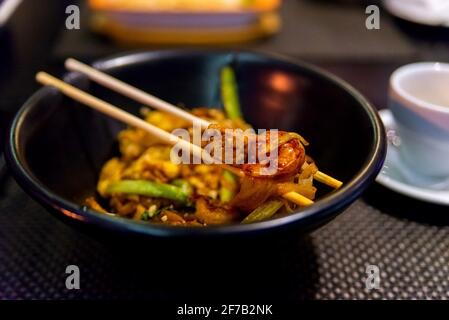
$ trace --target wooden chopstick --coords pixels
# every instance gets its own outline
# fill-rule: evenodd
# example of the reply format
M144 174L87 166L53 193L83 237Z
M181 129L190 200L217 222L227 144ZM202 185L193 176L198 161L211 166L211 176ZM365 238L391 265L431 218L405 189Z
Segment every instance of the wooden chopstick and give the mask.
M208 121L196 116L154 96L126 83L103 72L79 61L72 58L70 58L65 61L65 67L69 70L79 72L83 74L93 81L110 89L120 93L143 104L168 113L193 123L194 122L199 123L201 127L206 129L210 126L211 122ZM342 186L342 182L328 175L318 171L314 176L315 180L337 189Z
M195 122L201 125L201 127L207 129L211 123L204 119L195 116L190 113L179 108L169 103L146 92L109 75L101 71L81 62L71 58L70 58L65 61L65 66L68 70L80 72L93 81L108 88L143 104L171 114L191 122Z
M314 179L335 189L336 189L340 188L343 184L344 183L320 171L317 171L314 175Z
M203 149L201 147L173 135L115 106L75 87L63 81L44 72L40 72L36 75L36 79L40 84L51 86L56 88L69 97L86 105L117 120L121 121L131 126L137 127L149 133L155 137L168 144L173 145L179 142L185 147L192 151L195 156L203 157L204 160L214 163L213 158ZM314 203L313 201L297 193L290 192L282 196L300 206L308 206ZM229 169L229 165L223 164L224 168ZM238 169L233 171L237 172Z
M209 161L213 161L209 154L200 147L187 141L173 135L168 132L153 125L109 103L102 100L67 83L44 72L39 72L36 76L36 80L43 85L48 85L56 88L69 97L86 105L117 120L121 121L131 126L139 128L149 133L163 142L168 144L173 145L179 142L185 147L191 149L195 156L202 156Z

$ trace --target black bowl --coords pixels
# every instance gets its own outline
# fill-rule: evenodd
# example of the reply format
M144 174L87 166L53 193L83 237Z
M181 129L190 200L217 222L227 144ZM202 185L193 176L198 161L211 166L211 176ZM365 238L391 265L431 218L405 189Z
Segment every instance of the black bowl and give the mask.
M147 236L175 237L180 236L252 235L270 231L284 231L288 226L300 231L310 230L328 221L357 199L378 174L385 157L385 136L383 127L375 110L355 89L336 77L309 65L276 56L246 52L186 51L159 51L123 55L101 60L93 65L98 68L172 103L192 107L205 106L220 107L219 80L219 69L232 62L237 74L244 118L256 128L277 128L301 133L311 143L307 150L322 170L344 181L344 186L337 191L321 195L314 205L287 216L259 223L200 228L183 228L157 225L104 215L83 208L83 199L95 193L96 181L102 164L116 152L116 135L125 126L62 96L56 89L45 87L36 92L17 113L11 127L7 149L7 160L19 184L39 202L71 220L116 231ZM137 115L139 108L138 104L93 83L80 74L68 73L64 79Z

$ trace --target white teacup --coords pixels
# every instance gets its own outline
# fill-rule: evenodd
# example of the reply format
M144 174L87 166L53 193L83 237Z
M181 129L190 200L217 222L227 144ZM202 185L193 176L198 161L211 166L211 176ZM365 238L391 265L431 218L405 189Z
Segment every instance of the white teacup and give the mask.
M401 139L400 152L401 158L408 167L416 172L429 177L443 179L449 177L449 64L443 63L427 62L423 63L416 63L404 66L396 70L390 78L389 99L389 107L392 111L396 122L398 133Z

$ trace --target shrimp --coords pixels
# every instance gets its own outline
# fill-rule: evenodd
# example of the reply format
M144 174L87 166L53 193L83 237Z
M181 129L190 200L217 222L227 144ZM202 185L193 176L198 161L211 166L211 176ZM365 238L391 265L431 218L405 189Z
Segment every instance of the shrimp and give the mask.
M275 178L284 178L293 176L299 172L305 160L305 149L299 138L296 137L285 131L278 131L278 138L279 143L278 150L278 154L276 158L274 158L276 171L271 174L267 174L267 170L265 170L269 164L258 162L254 164L249 163L240 165L238 166L246 176L254 177ZM266 137L265 148L270 145L270 134L268 130ZM260 143L258 141L259 146L260 148Z

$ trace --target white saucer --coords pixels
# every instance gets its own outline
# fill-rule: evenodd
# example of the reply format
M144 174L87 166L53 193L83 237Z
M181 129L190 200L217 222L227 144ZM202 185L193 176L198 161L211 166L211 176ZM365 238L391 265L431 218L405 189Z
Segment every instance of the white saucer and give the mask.
M449 205L449 178L442 181L436 181L420 176L413 170L409 168L401 161L399 153L400 143L400 137L397 136L395 129L395 123L391 110L385 109L379 112L381 118L387 131L388 141L387 157L384 165L376 180L380 184L394 191L413 198L424 201L444 205Z
M436 26L449 27L449 1L435 0L384 0L384 7L393 15L402 19L415 23L431 26Z

